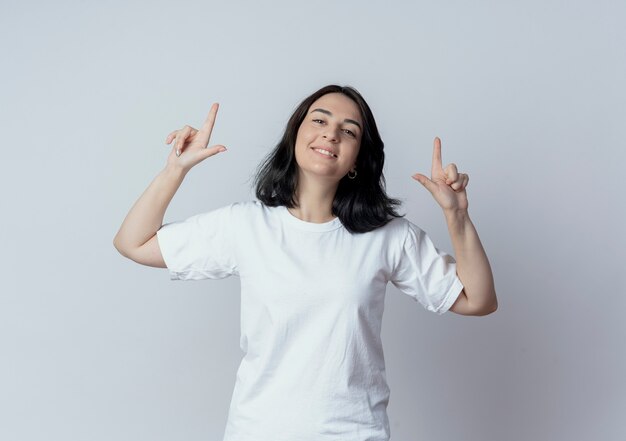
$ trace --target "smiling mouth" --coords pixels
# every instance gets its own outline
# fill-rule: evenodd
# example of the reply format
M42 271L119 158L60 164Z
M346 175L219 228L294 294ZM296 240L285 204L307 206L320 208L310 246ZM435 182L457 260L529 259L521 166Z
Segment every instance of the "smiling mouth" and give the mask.
M333 153L323 149L317 148L311 148L315 151L323 155L327 156L331 158L337 158L337 155Z

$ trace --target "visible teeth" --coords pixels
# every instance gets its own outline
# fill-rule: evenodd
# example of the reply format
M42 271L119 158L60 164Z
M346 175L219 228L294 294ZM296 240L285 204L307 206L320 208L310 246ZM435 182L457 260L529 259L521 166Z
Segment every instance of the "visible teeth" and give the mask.
M332 153L325 150L319 149L313 149L315 150L326 155L334 157L336 156Z

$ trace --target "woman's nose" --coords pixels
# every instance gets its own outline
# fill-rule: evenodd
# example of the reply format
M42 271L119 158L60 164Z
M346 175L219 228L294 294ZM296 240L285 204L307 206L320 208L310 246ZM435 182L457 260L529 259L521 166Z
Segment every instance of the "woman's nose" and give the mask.
M323 136L326 139L330 141L336 142L337 138L336 131L337 130L329 127L326 132Z

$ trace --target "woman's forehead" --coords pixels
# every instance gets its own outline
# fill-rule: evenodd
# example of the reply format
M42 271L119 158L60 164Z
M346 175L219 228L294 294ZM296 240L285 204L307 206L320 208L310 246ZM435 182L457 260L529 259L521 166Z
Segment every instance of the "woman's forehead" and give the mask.
M360 121L361 119L360 111L356 103L351 98L339 93L330 93L325 95L324 95L313 102L308 111L308 114L317 109L320 109L328 111L334 116L341 118L348 118Z

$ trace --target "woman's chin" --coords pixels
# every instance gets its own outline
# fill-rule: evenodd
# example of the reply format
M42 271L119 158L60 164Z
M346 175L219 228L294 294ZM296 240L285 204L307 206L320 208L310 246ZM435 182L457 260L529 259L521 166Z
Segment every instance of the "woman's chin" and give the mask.
M307 178L312 179L317 179L327 181L329 180L338 182L342 176L338 175L336 167L331 167L317 166L315 167L299 168L299 172L304 174Z

